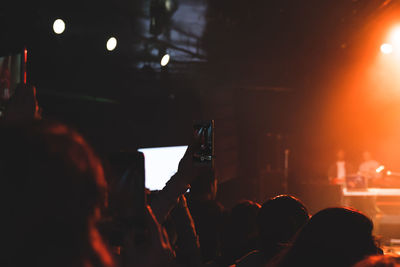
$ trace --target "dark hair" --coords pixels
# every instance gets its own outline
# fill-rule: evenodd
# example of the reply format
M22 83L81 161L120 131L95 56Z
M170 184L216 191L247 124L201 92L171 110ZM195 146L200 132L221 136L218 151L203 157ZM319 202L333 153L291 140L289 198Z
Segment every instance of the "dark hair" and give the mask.
M257 232L257 217L261 207L258 203L248 200L243 200L234 206L231 211L230 218L231 224L241 233L236 233L244 236L243 237L250 235L255 232Z
M266 201L262 206L258 216L258 225L260 233L261 242L264 249L271 249L271 245L273 248L277 245L290 242L294 235L309 221L309 214L303 203L298 199L289 195L280 195Z
M2 179L1 209L5 214L4 218L5 226L2 230L2 239L7 247L5 253L8 266L46 265L71 266L83 266L84 261L90 261L91 254L96 254L99 261L112 266L112 261L102 242L100 237L94 226L96 215L96 211L106 203L106 193L107 185L104 177L101 163L85 140L79 134L62 124L36 121L27 126L14 126L0 127L0 175Z
M279 266L351 266L365 256L379 253L379 249L376 245L372 234L373 224L371 220L361 213L355 210L347 208L328 208L317 213L311 218L309 222L299 233L291 248L286 251L280 262Z
M258 203L253 202L249 200L243 200L233 207L227 219L226 228L225 226L222 232L221 249L223 259L226 263L226 265L230 265L248 253L257 248L256 245L256 239L258 235L257 219L258 213L261 207Z

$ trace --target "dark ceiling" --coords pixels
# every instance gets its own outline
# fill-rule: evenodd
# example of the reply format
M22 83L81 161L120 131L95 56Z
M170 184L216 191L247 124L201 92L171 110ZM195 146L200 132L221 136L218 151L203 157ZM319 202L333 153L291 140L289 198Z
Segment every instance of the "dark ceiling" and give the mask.
M192 111L184 114L188 121L202 104L198 96L208 90L213 92L219 88L252 88L266 90L277 88L297 93L299 109L307 119L319 111L331 88L325 83L359 59L358 51L367 37L372 24L384 14L398 9L398 1L382 0L371 1L343 0L328 1L314 0L299 1L287 0L140 0L96 1L92 0L48 1L33 1L15 0L2 3L0 11L0 55L27 46L29 51L29 80L38 87L38 92L44 101L50 96L69 99L79 96L101 97L130 105L137 105L134 112L147 108L153 111L145 118L167 124L172 119L183 115L179 108L192 106ZM57 18L65 19L67 28L64 34L58 36L52 32L52 23ZM117 50L110 52L106 51L105 42L111 35L118 38ZM164 53L171 53L171 62L167 68L161 68L159 62ZM56 110L64 106L48 100L48 108ZM175 106L169 103L173 99L183 104ZM79 116L79 110L71 116ZM316 124L321 122L314 118ZM81 111L85 105L80 105Z
M81 84L79 91L94 83L103 88L96 91L109 97L109 85L124 80L116 87L125 87L132 73L145 68L160 72L159 61L164 51L172 53L172 62L169 67L169 72L192 71L192 64L205 65L205 78L227 81L239 80L255 84L307 88L315 77L322 76L352 59L349 52L356 43L360 32L373 17L395 5L395 1L361 1L351 0L321 1L317 0L297 1L285 0L244 2L236 0L188 0L96 1L28 1L17 0L5 2L0 11L1 38L0 49L4 53L27 44L32 54L32 63L35 67L31 72L32 81L43 88L50 86L49 77L54 80L53 85L59 82L66 83L71 90ZM67 23L66 33L58 37L52 32L51 25L55 18L63 18ZM110 35L118 37L118 49L112 53L105 52L105 41ZM157 18L159 25L157 35L151 33L150 22L153 17ZM169 2L170 9L153 7Z

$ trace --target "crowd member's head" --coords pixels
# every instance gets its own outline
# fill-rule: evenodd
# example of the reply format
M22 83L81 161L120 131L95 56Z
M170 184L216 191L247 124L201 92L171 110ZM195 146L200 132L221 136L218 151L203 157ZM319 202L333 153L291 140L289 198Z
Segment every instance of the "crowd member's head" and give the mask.
M241 240L246 241L250 240L254 238L258 235L257 221L257 217L261 206L257 203L247 200L239 203L233 207L230 215L230 219L231 225L237 237Z
M258 225L260 233L261 249L268 254L273 254L279 251L281 247L290 242L295 235L309 220L309 214L306 208L299 199L289 195L281 195L266 201L262 206L258 216Z
M354 267L399 267L400 265L400 258L396 257L379 255L373 255L375 256L370 256L354 265Z
M260 204L247 200L238 203L238 204L233 207L229 216L227 224L223 232L222 247L222 253L225 261L229 264L233 264L237 260L256 248L256 239L258 236L257 218L260 208Z
M291 248L289 248L278 266L351 266L362 259L366 256L380 253L380 249L376 245L372 233L373 225L371 220L358 211L346 208L328 208L317 213L311 218L309 222L299 233Z
M1 127L0 132L0 175L2 180L0 205L3 212L1 234L3 246L1 263L8 266L112 266L113 262L99 234L95 225L100 216L101 208L105 206L107 185L104 179L102 165L82 136L62 124L42 122L36 122L28 126L18 127Z

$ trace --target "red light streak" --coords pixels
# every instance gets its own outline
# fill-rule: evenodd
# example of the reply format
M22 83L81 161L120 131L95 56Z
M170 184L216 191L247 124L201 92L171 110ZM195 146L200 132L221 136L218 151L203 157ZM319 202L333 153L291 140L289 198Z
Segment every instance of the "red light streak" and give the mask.
M24 69L23 67L24 75L24 84L28 83L27 82L27 50L25 47L24 52Z

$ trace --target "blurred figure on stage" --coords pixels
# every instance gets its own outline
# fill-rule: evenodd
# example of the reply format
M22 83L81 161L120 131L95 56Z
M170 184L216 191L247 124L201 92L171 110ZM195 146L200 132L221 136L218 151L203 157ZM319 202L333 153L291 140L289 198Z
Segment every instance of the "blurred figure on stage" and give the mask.
M380 178L382 178L382 174L381 172L377 172L377 168L381 165L378 161L374 160L371 153L369 151L365 151L363 154L363 159L364 161L360 164L359 169L359 174L360 174L368 179L369 183L374 183L379 182Z
M329 167L328 174L328 178L330 183L336 185L344 185L345 183L345 177L350 174L354 174L355 173L355 169L352 164L347 161L345 157L346 155L345 151L343 149L339 149L336 154L336 161Z
M358 174L366 178L368 187L380 187L384 184L384 180L382 176L382 172L376 171L381 165L378 161L374 160L371 153L368 151L364 151L362 155L363 161L359 167ZM376 203L376 196L363 196L365 197L360 197L348 199L347 205L355 208L361 211L374 221L377 229L379 228L378 218L381 211Z

